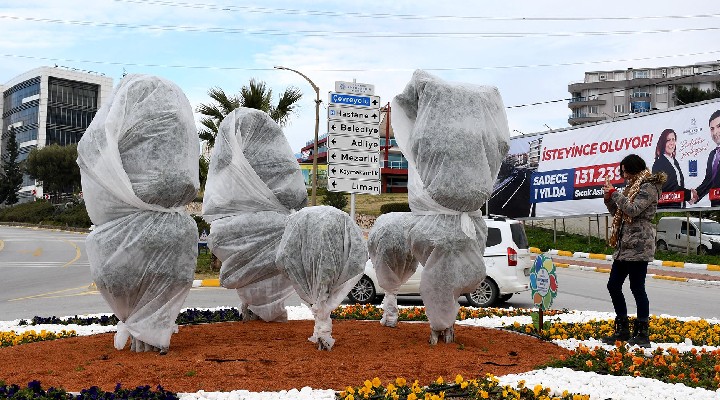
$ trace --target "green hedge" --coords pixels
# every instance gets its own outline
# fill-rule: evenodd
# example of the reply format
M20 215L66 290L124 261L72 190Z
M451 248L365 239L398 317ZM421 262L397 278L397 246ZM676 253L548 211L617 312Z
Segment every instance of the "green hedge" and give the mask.
M405 202L399 203L388 203L381 205L380 210L381 214L384 214L392 212L410 212L409 203Z
M84 203L71 203L56 205L44 200L39 200L32 202L24 203L9 207L0 209L0 222L10 222L49 225L64 227L85 228L89 228L92 224ZM192 215L197 224L199 235L204 229L208 234L210 231L210 225L199 216Z
M12 222L31 223L38 224L42 222L47 222L53 220L53 216L55 212L54 206L50 203L46 201L36 201L32 202L24 203L10 207L0 209L0 221L5 222Z

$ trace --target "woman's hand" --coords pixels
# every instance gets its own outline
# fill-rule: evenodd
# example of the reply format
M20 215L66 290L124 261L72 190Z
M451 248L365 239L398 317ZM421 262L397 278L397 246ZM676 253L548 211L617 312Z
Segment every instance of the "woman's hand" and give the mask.
M604 195L604 199L609 199L612 193L615 189L613 185L610 183L610 179L609 176L606 176L605 181L603 188Z

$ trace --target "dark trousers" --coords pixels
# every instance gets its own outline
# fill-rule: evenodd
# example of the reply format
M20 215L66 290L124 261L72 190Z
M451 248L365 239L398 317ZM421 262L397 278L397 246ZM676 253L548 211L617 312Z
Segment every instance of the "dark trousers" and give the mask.
M645 288L648 261L632 261L614 260L611 269L607 286L614 308L615 312L618 317L626 317L628 313L626 304L622 289L623 284L628 276L630 283L630 288L635 300L637 309L637 319L645 322L649 320L649 302Z

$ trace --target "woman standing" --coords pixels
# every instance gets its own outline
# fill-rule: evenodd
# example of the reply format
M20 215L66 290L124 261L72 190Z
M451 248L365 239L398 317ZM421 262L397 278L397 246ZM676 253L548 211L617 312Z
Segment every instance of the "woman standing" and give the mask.
M637 155L632 154L625 157L620 163L620 174L626 181L626 187L620 193L607 179L604 188L604 202L609 212L614 215L610 245L616 248L613 257L613 262L607 286L616 314L614 334L601 340L608 344L628 340L628 344L649 347L649 302L645 288L648 262L654 260L655 246L655 227L652 220L656 213L658 201L666 176L663 172L652 174L647 168L643 159ZM630 333L626 302L622 292L623 283L629 277L630 287L636 303L637 314L632 335Z
M673 192L677 194L682 193L682 200L679 199L675 201L670 201L660 204L660 208L685 208L685 202L690 200L691 190L684 188L684 176L676 157L677 133L671 129L665 129L661 134L658 140L655 153L655 160L652 167L652 173L664 172L668 177L662 188L662 192L667 193Z

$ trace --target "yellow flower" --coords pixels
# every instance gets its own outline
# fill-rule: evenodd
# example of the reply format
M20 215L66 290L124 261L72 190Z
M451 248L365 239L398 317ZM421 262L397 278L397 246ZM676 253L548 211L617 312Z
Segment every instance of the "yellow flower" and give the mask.
M406 379L401 377L397 377L399 378L396 378L396 385L399 387L404 387L406 384Z
M365 380L364 383L364 387L369 389L370 388L371 388L373 384L372 383L371 381L367 380Z
M372 386L376 388L381 386L382 382L381 381L378 377L375 377L372 382Z
M445 382L444 381L442 377L443 376L441 376L436 379L436 384L441 385Z
M455 383L457 384L461 384L459 383L463 382L463 378L459 373L455 378Z
M533 391L536 397L537 397L542 390L543 389L542 385L538 385L540 384L534 386Z
M417 400L417 397L415 393L411 393L407 396L407 400Z

